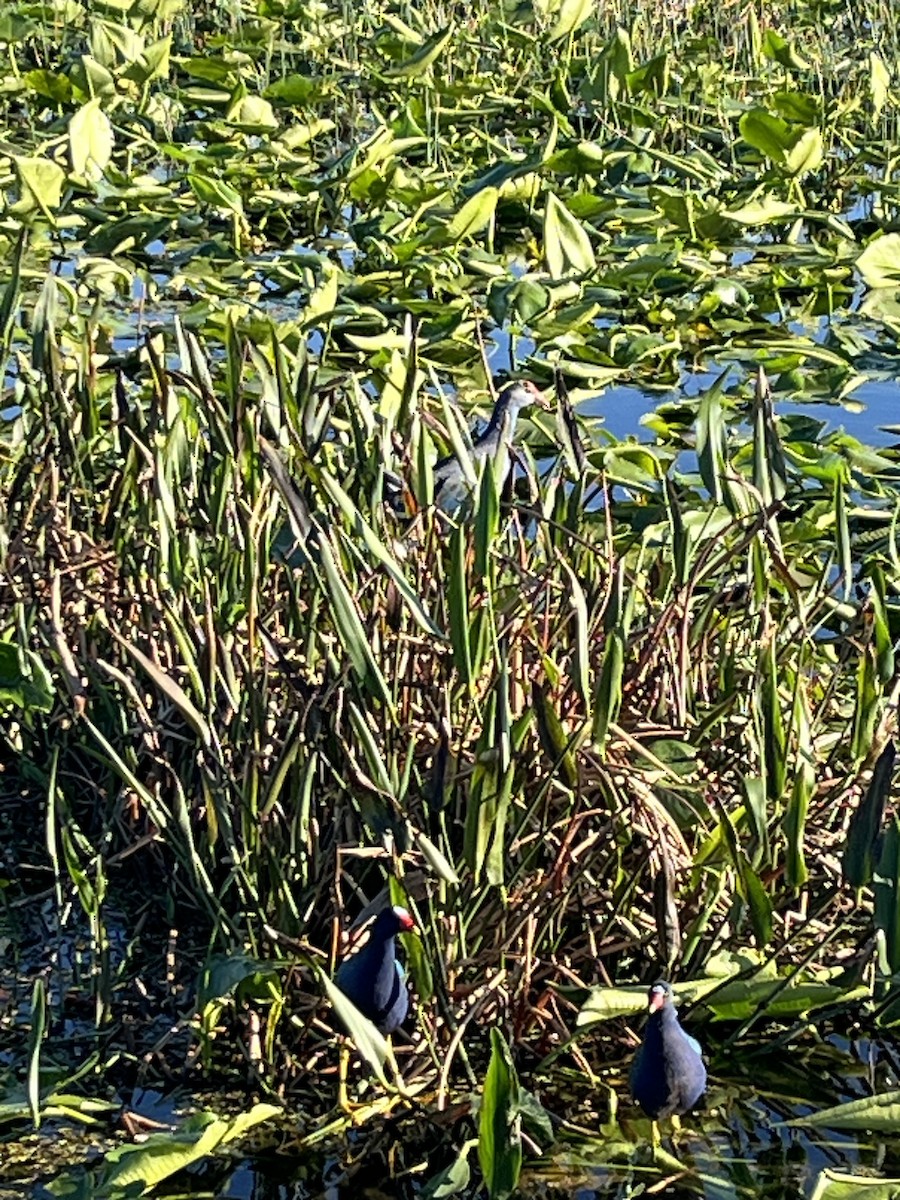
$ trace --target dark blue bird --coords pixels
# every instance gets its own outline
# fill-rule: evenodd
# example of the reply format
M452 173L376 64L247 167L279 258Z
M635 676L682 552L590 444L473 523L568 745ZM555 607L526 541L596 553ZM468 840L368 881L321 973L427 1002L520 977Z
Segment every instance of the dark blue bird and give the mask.
M363 947L344 961L339 968L335 978L337 985L363 1015L369 1019L382 1034L387 1035L398 1029L405 1019L409 1008L409 995L405 980L405 972L396 957L396 934L415 929L415 923L406 908L397 906L382 910L376 918L368 940Z
M649 1014L642 1045L633 1063L630 1080L632 1096L652 1119L683 1114L695 1106L706 1089L707 1076L698 1042L684 1032L678 1020L671 987L667 982L659 981L648 990Z

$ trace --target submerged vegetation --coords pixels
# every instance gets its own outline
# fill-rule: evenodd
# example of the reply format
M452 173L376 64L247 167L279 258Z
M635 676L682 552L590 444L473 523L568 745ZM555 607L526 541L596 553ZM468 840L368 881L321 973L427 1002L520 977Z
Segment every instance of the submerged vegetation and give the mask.
M0 331L4 368L0 432L0 1143L16 1179L31 1178L12 1150L26 1122L103 1122L140 1088L241 1091L239 1117L195 1114L176 1138L113 1150L95 1177L56 1179L59 1195L148 1186L288 1111L277 1148L302 1163L347 1131L337 1111L339 1033L348 1028L361 1060L350 1071L362 1141L345 1174L384 1157L399 1195L510 1194L524 1160L564 1143L569 1171L605 1167L610 1194L627 1195L671 1170L686 1191L710 1189L709 1176L676 1146L649 1159L649 1124L616 1105L648 981L669 973L703 1033L713 1085L705 1127L730 1195L757 1194L742 1158L730 1163L720 1141L741 1086L766 1089L764 1124L802 1116L807 1130L896 1128L900 1098L884 1074L822 1094L823 1067L792 1073L862 1030L891 1062L900 1006L900 824L890 806L900 633L900 448L879 430L877 448L840 427L874 381L893 379L900 350L900 227L896 162L900 37L890 1L400 3L263 0L189 6L182 0L13 1L0 14L8 72L0 91ZM416 1016L390 1049L329 982L354 920L390 903L410 909L419 932L403 936ZM434 511L434 461L453 451L470 470L466 425L489 411L495 371L533 380L553 403L520 416L516 468L501 490L488 463L455 520ZM852 1195L851 1157L820 1159L816 1197ZM643 400L644 421L623 439L605 425L626 397ZM389 1112L403 1134L385 1150L381 1117ZM764 1055L772 1047L792 1060L768 1076Z

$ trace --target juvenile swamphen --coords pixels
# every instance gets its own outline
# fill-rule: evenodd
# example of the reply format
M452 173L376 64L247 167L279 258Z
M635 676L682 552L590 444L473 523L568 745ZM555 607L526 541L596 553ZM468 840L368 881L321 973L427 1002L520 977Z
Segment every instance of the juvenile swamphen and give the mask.
M409 1008L409 995L403 969L396 957L396 936L399 932L414 930L415 924L407 909L397 906L383 909L376 919L367 942L341 964L335 978L337 985L361 1013L369 1019L384 1036L398 1029L405 1019Z
M695 1106L706 1089L707 1076L698 1042L684 1032L679 1022L671 988L667 982L659 981L648 990L649 1014L642 1045L633 1063L631 1074L631 1089L633 1097L652 1119L683 1114Z

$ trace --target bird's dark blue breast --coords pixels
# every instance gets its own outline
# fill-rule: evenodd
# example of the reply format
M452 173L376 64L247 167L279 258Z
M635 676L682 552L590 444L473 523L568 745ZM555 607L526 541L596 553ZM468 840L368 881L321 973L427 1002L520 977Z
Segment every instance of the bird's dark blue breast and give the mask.
M674 1009L650 1014L642 1045L632 1067L630 1083L633 1097L652 1119L683 1114L695 1106L706 1089L707 1077L705 1067L696 1042L685 1033L678 1022Z
M409 1007L409 995L403 970L394 955L392 942L388 945L370 941L361 951L343 963L336 975L336 984L359 1010L385 1035L392 1033L405 1021Z

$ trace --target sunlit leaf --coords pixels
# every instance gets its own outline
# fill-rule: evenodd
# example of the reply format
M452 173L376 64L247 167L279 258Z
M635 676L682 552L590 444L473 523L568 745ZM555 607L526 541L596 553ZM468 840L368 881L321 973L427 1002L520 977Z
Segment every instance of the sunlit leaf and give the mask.
M856 268L866 284L873 288L900 286L900 233L889 232L872 239L856 259Z
M71 118L69 124L69 146L73 172L93 181L100 179L110 162L114 145L113 129L110 120L100 106L101 100L97 97L81 107Z
M553 279L560 279L571 273L586 274L593 270L595 263L594 252L587 232L560 200L552 193L547 193L544 222L544 252L549 273Z

